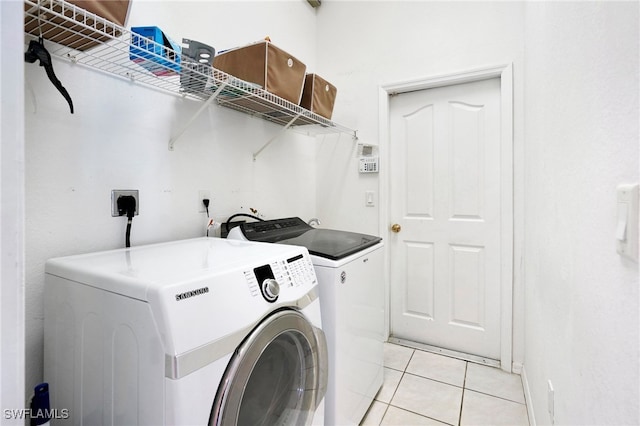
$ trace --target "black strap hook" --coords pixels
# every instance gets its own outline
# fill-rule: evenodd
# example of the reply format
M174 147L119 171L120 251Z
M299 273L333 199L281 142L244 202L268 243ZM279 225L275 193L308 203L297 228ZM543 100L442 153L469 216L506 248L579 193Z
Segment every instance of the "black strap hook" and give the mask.
M38 40L31 40L27 50L25 53L25 61L29 63L33 63L37 60L41 61L39 65L44 67L47 75L49 79L67 101L70 107L70 110L73 115L74 112L73 103L69 94L55 75L52 64L51 56L44 46L43 40L40 36Z

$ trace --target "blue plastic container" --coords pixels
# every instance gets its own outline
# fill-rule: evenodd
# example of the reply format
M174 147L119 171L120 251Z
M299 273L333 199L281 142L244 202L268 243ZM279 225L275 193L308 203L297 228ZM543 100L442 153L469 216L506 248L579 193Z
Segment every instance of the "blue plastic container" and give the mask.
M134 62L156 75L161 76L175 75L180 73L181 47L169 38L156 26L147 26L145 27L131 27L132 35L130 50L130 60Z

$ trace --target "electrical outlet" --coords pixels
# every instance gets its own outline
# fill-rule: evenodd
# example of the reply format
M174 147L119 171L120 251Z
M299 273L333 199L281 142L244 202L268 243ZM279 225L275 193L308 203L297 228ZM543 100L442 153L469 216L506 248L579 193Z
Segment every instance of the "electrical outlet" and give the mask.
M203 199L209 199L211 203L211 201L210 191L206 190L199 190L198 193L198 199L197 201L198 205L198 209L197 211L201 213L206 213L206 209L203 203Z
M139 192L138 190L111 190L111 213L112 217L119 217L120 215L118 210L117 201L119 197L129 195L134 197L136 201L136 206L135 215L138 215L140 207Z

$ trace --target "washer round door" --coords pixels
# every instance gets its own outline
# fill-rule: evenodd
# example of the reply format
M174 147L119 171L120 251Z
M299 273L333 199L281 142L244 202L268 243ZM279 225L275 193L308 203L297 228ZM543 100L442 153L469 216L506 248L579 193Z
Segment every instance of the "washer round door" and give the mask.
M215 398L209 423L211 425L310 425L317 407L325 395L327 382L327 354L326 341L323 331L315 327L298 311L290 309L275 312L260 323L236 350L225 372Z

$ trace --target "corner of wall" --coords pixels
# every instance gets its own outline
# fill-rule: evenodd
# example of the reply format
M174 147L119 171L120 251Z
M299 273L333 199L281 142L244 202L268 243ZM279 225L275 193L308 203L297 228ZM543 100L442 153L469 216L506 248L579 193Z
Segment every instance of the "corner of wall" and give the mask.
M532 398L531 393L529 382L527 375L525 366L521 364L521 371L520 373L524 391L525 399L529 421L529 426L536 426L536 421L534 411L534 402Z
M24 251L24 118L22 113L24 105L24 69L23 54L21 48L23 41L23 9L22 2L12 1L0 1L0 97L3 101L0 107L0 198L2 202L2 214L0 218L0 325L0 407L4 409L23 409L25 393L25 334ZM24 419L14 418L7 419L5 410L2 422L15 425L24 424Z

